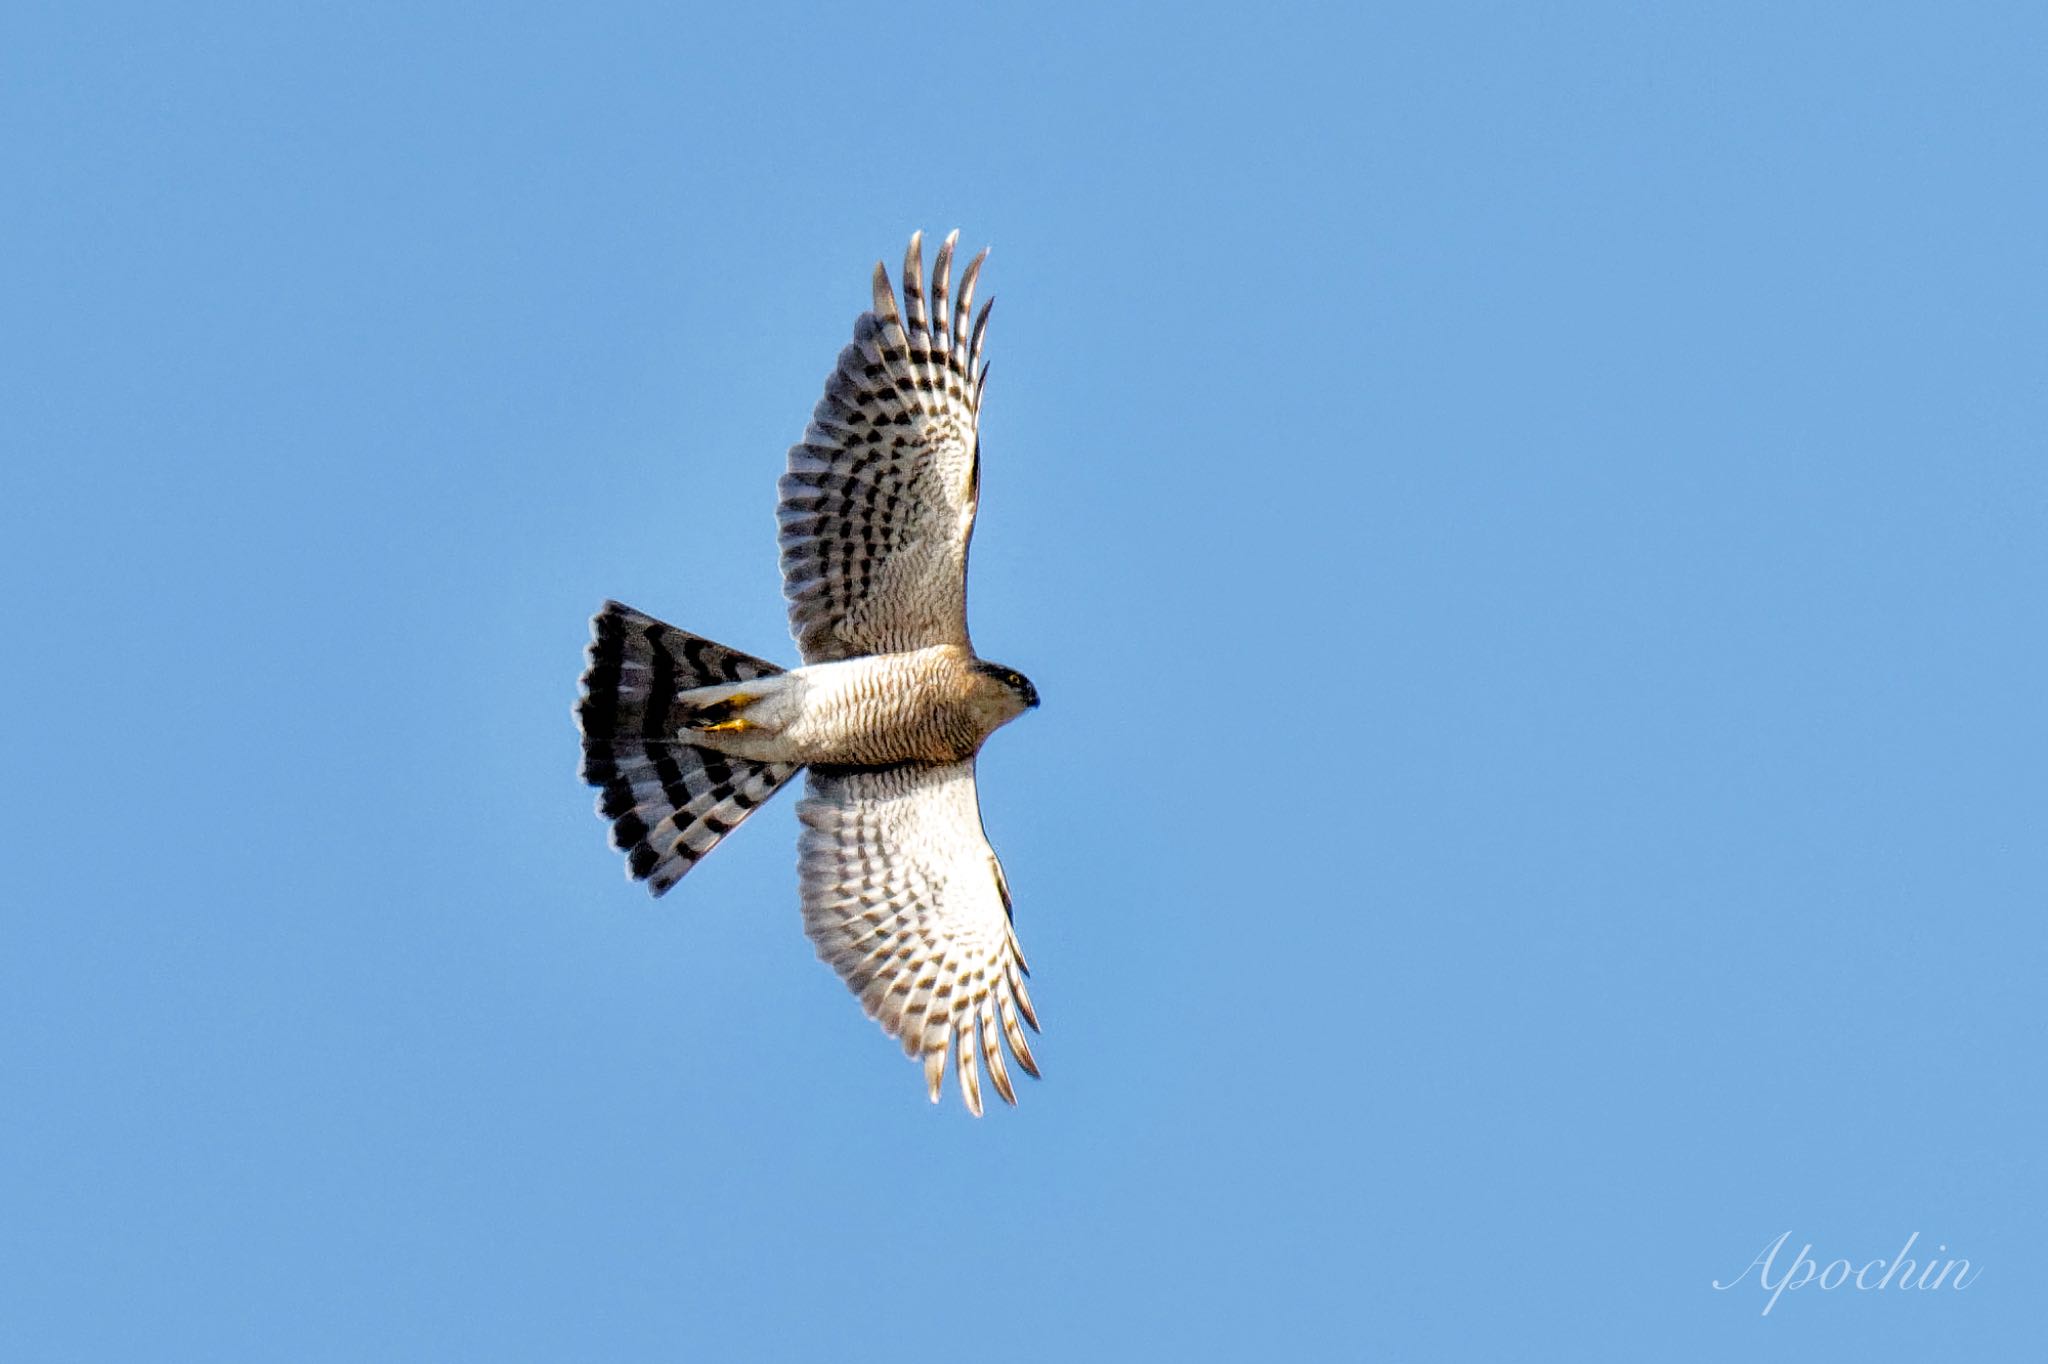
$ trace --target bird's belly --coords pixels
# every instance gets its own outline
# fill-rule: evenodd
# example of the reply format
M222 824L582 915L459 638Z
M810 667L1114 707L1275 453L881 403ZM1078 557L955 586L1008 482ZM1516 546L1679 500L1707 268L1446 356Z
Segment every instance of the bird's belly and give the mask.
M794 760L808 763L877 766L909 761L952 762L973 754L983 740L947 672L913 655L891 655L821 666L819 677L808 678L799 714L784 732Z
M736 711L719 710L717 724L686 729L679 737L693 745L756 761L853 766L884 766L905 762L954 762L974 754L990 728L970 704L971 683L954 650L943 646L914 652L870 656L802 667L769 679L717 688L708 705L743 701Z

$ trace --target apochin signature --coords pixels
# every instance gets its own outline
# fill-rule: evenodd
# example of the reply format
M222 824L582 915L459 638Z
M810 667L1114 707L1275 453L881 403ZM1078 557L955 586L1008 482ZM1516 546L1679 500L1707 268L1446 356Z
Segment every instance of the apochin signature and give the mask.
M1961 1291L1979 1275L1967 1259L1928 1259L1918 1262L1908 1257L1920 1235L1915 1230L1892 1260L1872 1259L1858 1266L1843 1258L1830 1261L1823 1268L1811 1258L1812 1244L1806 1243L1773 1283L1771 1275L1777 1257L1792 1233L1789 1229L1770 1243L1730 1281L1712 1280L1713 1289L1725 1291L1742 1283L1755 1268L1758 1286L1770 1294L1760 1315L1769 1315L1781 1293L1814 1285L1825 1291L1849 1285L1860 1291L1880 1291L1888 1288L1929 1290L1947 1287ZM1947 1245L1940 1244L1936 1251L1947 1252Z

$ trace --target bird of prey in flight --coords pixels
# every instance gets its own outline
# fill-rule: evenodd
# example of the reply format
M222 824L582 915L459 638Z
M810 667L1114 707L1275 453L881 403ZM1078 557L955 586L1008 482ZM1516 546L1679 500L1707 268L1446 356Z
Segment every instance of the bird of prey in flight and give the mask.
M979 494L978 413L988 370L981 357L989 309L970 306L986 250L953 282L954 233L938 248L926 298L920 236L912 235L904 264L900 306L883 265L874 269L872 310L859 317L779 483L780 568L801 666L786 670L611 601L594 617L578 715L583 771L632 876L660 896L801 769L808 775L798 810L801 905L806 934L871 1016L922 1065L931 1100L938 1101L950 1052L967 1108L981 1114L980 1060L1003 1099L1016 1102L1003 1045L1026 1072L1038 1075L1022 1025L1037 1029L1003 872L982 828L975 781L976 754L993 731L1039 703L1034 686L1018 672L976 656L964 614L966 565Z

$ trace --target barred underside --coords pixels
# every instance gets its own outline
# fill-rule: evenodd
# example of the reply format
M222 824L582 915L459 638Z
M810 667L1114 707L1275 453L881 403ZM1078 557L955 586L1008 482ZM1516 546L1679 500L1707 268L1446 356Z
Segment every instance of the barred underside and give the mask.
M920 237L914 235L905 259L901 311L884 268L875 268L872 311L860 315L800 443L789 450L788 470L779 483L781 560L792 631L806 664L946 644L969 645L964 602L966 563L978 493L978 408L987 370L980 357L989 305L971 322L973 292L986 252L976 257L960 276L957 300L949 297L956 232L941 245L931 276L931 313L927 317Z
M652 895L662 894L799 770L796 765L765 763L722 755L677 741L673 710L678 693L695 687L742 681L779 672L777 666L665 624L617 602L609 602L592 620L593 637L576 714L583 738L582 779L600 789L598 812L612 823L612 844L627 854L628 875L647 882Z
M813 768L798 813L801 829L799 857L805 927L820 957L834 968L865 1009L923 1067L931 1099L937 1102L950 1055L966 1106L978 1116L982 1111L979 1059L1003 1099L1016 1103L1003 1046L1028 1074L1039 1075L1023 1029L1038 1027L1024 979L1028 971L1013 930L1007 886L981 826L972 760L940 765L905 764L886 768Z

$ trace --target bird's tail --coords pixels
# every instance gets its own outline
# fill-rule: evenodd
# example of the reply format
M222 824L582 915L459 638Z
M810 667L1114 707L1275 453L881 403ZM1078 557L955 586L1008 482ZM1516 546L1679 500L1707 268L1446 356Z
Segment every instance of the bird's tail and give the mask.
M598 812L612 823L612 844L627 854L629 876L646 881L653 895L661 895L799 770L799 765L758 762L701 749L678 741L677 694L693 688L752 679L781 671L775 665L667 625L617 602L608 602L595 617L576 715L582 735L584 781L601 789Z

